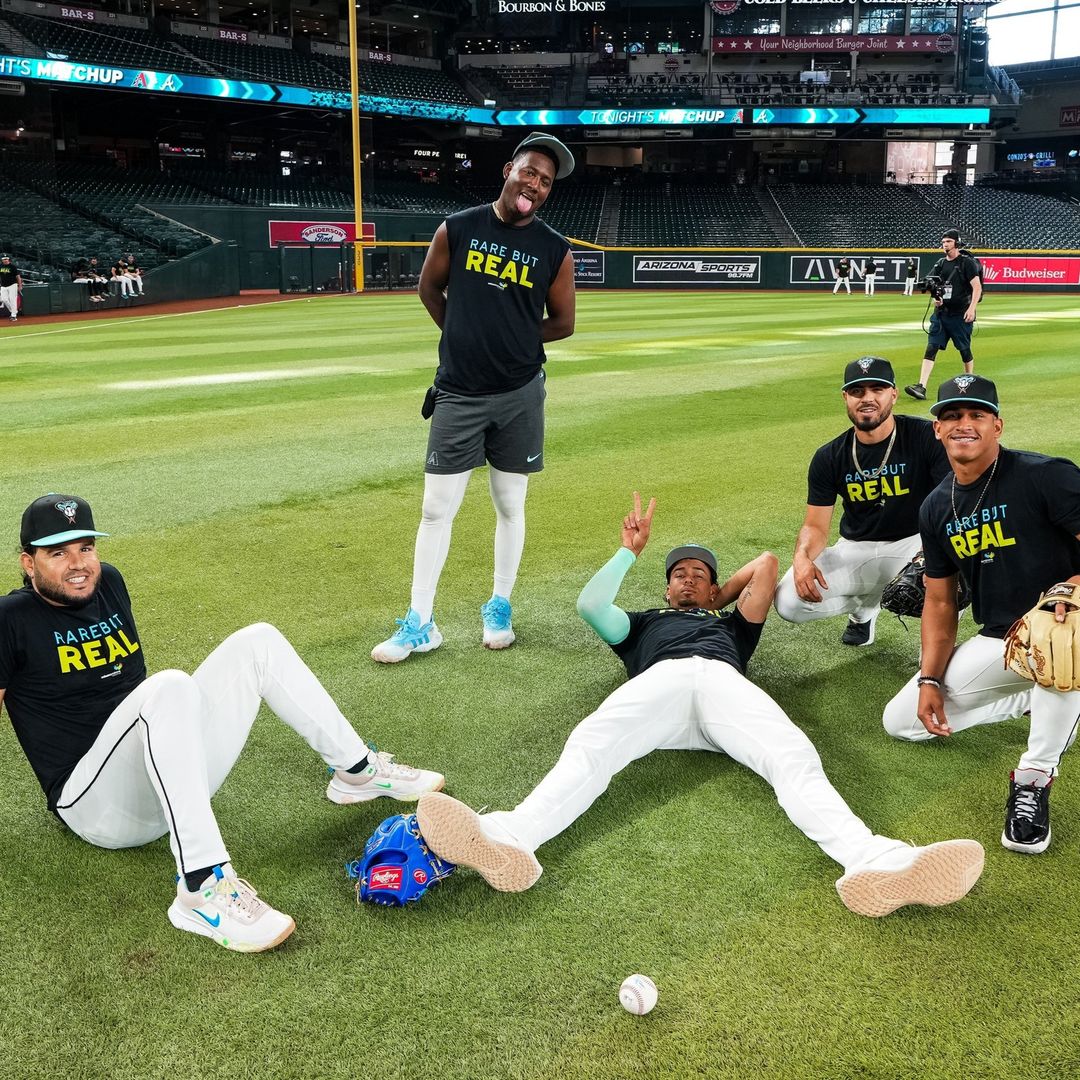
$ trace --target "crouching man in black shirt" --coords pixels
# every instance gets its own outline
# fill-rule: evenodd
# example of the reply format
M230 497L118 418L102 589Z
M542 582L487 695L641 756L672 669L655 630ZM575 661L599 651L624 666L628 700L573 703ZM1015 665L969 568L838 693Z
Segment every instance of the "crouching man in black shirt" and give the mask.
M571 825L606 789L613 776L635 760L659 749L713 750L724 753L767 779L792 823L846 869L836 886L847 908L862 915L882 916L908 903L946 904L964 897L982 872L983 850L975 840L955 840L916 848L871 832L830 785L813 744L768 695L745 677L745 668L757 644L776 587L777 559L766 551L719 585L716 558L711 550L693 544L673 549L666 557L666 608L627 613L614 604L618 588L647 543L656 500L642 514L640 496L634 493L634 508L623 520L621 548L583 589L577 611L622 660L630 678L573 731L556 766L514 811L480 815L447 795L422 795L417 808L418 823L428 845L441 857L476 869L496 890L521 891L534 884L542 871L533 851ZM735 601L735 611L720 610Z
M1045 589L1062 580L1080 583L1080 470L1070 460L1002 447L998 396L994 382L974 375L962 375L941 384L934 407L935 429L951 461L951 474L923 501L919 527L926 560L921 670L886 707L883 719L887 732L900 739L925 740L1031 713L1028 746L1011 778L1002 843L1007 849L1031 854L1043 852L1051 842L1048 795L1062 755L1074 739L1080 719L1080 692L1063 692L1031 683L1004 666L1004 637L1011 625L1031 608ZM981 631L957 647L957 573L971 588L973 618Z
M276 946L294 931L293 919L269 906L234 872L210 803L241 752L263 700L334 769L326 795L343 805L385 796L406 801L443 786L443 776L400 765L366 745L280 632L266 624L254 624L226 638L192 675L164 670L149 677L125 582L117 568L99 561L94 521L89 505L78 497L53 494L34 501L23 514L20 539L24 587L0 598L0 705L6 705L17 736L54 812L79 837L103 849L139 846L168 833L177 868L176 895L168 913L173 926L210 938L235 951L256 952Z

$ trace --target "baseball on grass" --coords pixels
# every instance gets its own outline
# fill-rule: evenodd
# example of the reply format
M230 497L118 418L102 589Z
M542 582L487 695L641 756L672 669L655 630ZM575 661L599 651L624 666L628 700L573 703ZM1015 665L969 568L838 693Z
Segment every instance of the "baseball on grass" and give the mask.
M658 999L658 993L656 985L650 977L640 974L633 974L625 979L620 986L619 997L620 1003L626 1011L636 1015L643 1015L648 1013L656 1006Z

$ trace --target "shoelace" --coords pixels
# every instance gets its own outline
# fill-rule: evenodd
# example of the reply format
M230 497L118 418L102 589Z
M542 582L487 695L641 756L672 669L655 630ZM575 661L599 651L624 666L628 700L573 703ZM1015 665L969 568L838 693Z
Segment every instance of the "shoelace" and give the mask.
M223 878L215 885L215 890L224 900L228 908L237 911L252 920L256 919L268 908L267 904L259 899L257 892L246 880L237 878Z
M425 636L424 627L417 624L411 624L407 616L405 619L395 619L398 629L393 636L393 640L402 643L420 643Z
M1033 786L1023 786L1015 793L1013 815L1032 822L1038 812L1040 800L1038 790Z
M376 775L406 779L414 778L419 770L394 762L392 753L378 751L374 754L377 770Z

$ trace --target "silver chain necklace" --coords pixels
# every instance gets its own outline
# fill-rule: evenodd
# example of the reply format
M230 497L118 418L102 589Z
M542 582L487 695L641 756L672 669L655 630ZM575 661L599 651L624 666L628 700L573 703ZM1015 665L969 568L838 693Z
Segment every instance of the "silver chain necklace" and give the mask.
M987 493L989 487L994 477L1000 456L1000 452L995 458L988 478L971 513L964 517L971 518L977 514ZM954 520L958 523L962 520L958 514L955 501L956 485L956 475L954 471L952 478L951 487L951 503Z
M894 420L894 427L888 442L882 461L876 469L870 470L864 470L860 465L857 454L857 433L853 430L851 451L853 462L857 475L871 479L876 479L882 475L889 461L897 437L898 427ZM878 509L884 509L886 503L883 495L876 503Z

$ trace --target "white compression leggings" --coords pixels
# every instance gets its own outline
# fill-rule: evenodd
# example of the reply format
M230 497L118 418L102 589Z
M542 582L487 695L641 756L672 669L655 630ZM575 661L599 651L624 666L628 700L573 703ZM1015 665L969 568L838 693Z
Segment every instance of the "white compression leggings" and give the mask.
M460 507L472 470L454 474L426 474L421 520L416 537L411 604L423 623L431 619L438 582L449 551L453 521ZM493 593L508 598L514 586L525 541L525 505L528 482L528 474L503 472L489 467L489 485L496 516Z

